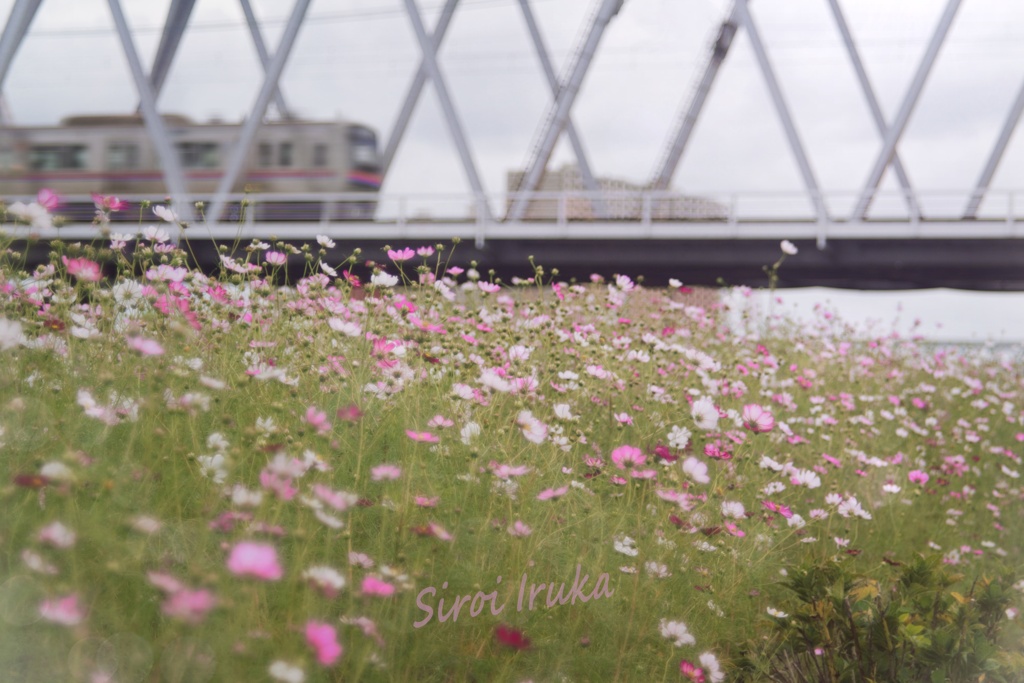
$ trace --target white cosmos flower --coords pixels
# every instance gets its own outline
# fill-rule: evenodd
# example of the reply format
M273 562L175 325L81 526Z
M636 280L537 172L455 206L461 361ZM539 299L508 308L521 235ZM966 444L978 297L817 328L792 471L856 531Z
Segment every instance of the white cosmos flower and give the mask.
M468 422L460 431L461 440L465 445L469 445L475 438L481 434L481 429L480 425L474 422Z
M710 482L707 464L692 456L685 459L682 464L682 469L685 474L696 483L702 484L706 484Z
M673 426L668 435L668 442L671 447L678 450L682 450L686 448L689 443L691 432L686 427Z
M383 272L371 275L370 281L372 285L383 287L393 287L398 284L399 278L395 275L390 274Z
M713 403L712 399L708 397L702 397L694 402L691 409L691 414L698 428L707 431L715 429L719 418L719 414Z
M796 255L798 251L797 247L793 243L788 240L782 240L780 247L784 254L789 255Z
M24 344L26 339L23 333L23 329L21 323L17 321L12 321L5 318L0 318L0 351L6 351Z
M639 552L635 545L635 540L628 536L620 535L615 538L614 543L614 549L618 552L630 556L636 556Z
M170 208L162 205L154 205L152 208L153 213L162 220L169 223L179 223L179 216Z
M147 226L142 233L144 238L152 242L161 243L167 242L170 238L169 233L165 230L156 226Z
M719 683L725 679L725 675L721 670L719 662L713 653L707 652L700 655L699 661L706 675L706 680L712 683Z
M268 672L271 678L282 683L304 683L306 679L304 671L299 667L281 660L277 660L270 665Z
M694 645L696 642L695 638L689 631L685 623L680 621L668 621L662 617L659 623L659 629L662 636L672 641L676 647L681 647L687 645Z
M745 509L742 503L737 501L723 501L721 505L721 511L723 516L728 518L741 519L745 517Z

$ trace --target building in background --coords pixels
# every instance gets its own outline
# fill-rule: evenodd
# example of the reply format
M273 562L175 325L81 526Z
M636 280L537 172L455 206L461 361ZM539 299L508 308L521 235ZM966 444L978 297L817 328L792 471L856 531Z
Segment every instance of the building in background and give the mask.
M684 195L674 191L663 191L617 179L596 178L602 194L597 202L586 190L579 167L573 164L565 164L561 168L546 171L538 185L536 198L530 200L523 216L524 220L557 220L580 221L609 220L642 220L647 210L652 221L723 221L728 219L728 208L723 204L707 198ZM524 175L524 171L509 171L507 178L508 203L509 207Z

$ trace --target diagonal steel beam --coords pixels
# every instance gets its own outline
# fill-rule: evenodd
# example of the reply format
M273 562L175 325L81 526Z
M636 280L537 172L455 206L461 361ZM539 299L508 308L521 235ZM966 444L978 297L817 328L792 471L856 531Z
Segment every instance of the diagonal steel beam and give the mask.
M428 78L428 72L425 58L422 57L413 81L408 90L397 120L390 135L383 155L381 176L386 176L398 147L403 137L416 105ZM446 0L446 1L431 38L432 53L436 56L449 25L459 0Z
M601 218L607 217L607 212L600 198L600 188L593 175L587 156L576 128L570 116L566 121L565 132L574 151L581 174L584 187L593 197L592 201L596 214ZM553 96L557 98L560 87L556 73L554 69L528 0L519 0L525 21L543 70L551 88Z
M252 39L265 74L270 62L270 57L253 10L249 0L239 0L248 25ZM278 112L283 119L291 119L290 114L279 86L274 91L274 102Z
M959 7L961 0L949 0L920 64L894 120L887 130L881 150L865 184L862 194L851 216L851 221L859 221L863 220L878 188L885 170L892 161L896 147L904 131L921 92Z
M728 17L722 24L701 78L691 96L685 113L679 120L676 131L664 157L657 170L651 183L652 188L658 190L667 190L676 171L712 85L734 39L739 19L737 7L735 3Z
M975 219L982 200L988 189L1003 154L1024 110L1024 84L1022 84L1008 116L979 178L963 215L963 219Z
M0 38L0 89L1 91L15 54L19 48L40 5L42 0L15 0Z
M161 38L150 74L150 81L154 96L158 99L163 87L172 62L179 48L182 37L196 0L172 0L168 12Z
M427 34L421 16L414 0L403 0L421 49L424 65L440 102L448 126L477 202L478 208L485 215L477 217L490 221L490 210L486 202L486 197L461 125L459 118L450 98L446 84L437 62L435 52L430 38Z
M231 158L226 166L213 201L211 211L207 216L207 222L217 222L224 210L227 196L238 178L252 145L256 133L262 124L265 114L289 56L311 0L296 0L295 4L276 51L267 68L263 84L231 150Z
M827 212L818 185L791 115L785 101L757 29L747 6L747 0L736 0L736 8L741 23L745 27L778 114L780 118L792 151L796 160L819 222L828 220Z
M108 0L109 7L133 78L140 98L140 106L145 126L154 145L163 173L167 189L171 197L176 203L176 210L183 220L187 222L191 220L192 214L191 207L186 200L187 189L183 170L177 153L173 146L163 119L156 108L156 100L154 92L140 60L120 4L119 0ZM177 226L173 226L173 239L178 239Z
M879 103L871 85L865 68L853 40L852 34L839 6L838 0L827 0L833 14L873 118L880 134L884 137L888 127ZM912 219L919 219L921 215L920 209L907 174L897 152L894 149L892 161L893 169L904 192L910 214Z
M605 29L622 7L623 0L603 0L594 16L584 41L573 56L568 74L548 112L539 138L532 151L515 198L506 215L507 221L520 221L529 203L529 194L536 189L545 170L556 143L568 120L569 114Z

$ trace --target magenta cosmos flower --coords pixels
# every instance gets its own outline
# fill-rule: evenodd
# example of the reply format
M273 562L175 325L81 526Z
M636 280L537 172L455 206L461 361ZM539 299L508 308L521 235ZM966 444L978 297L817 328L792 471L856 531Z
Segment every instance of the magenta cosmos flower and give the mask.
M771 431L775 425L775 421L773 415L765 408L757 404L748 404L743 407L742 416L745 426L752 431L756 433L766 433Z
M372 576L365 576L361 585L361 591L362 595L366 595L382 597L388 597L396 591L394 586L384 581Z
M272 545L248 542L243 542L236 545L232 550L227 563L227 567L233 574L241 576L249 576L270 581L279 580L283 574L275 549Z
M333 665L341 656L343 652L342 646L338 643L336 630L333 626L321 622L311 621L306 624L305 634L307 642L316 652L318 661L325 666Z

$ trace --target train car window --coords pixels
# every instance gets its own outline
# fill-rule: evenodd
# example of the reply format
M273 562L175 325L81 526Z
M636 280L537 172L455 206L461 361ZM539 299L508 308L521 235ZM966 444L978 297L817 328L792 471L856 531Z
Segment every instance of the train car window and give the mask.
M183 167L188 168L215 168L219 165L218 154L218 147L217 143L200 142L185 142L183 143L178 143L177 146Z
M292 165L292 157L293 147L291 142L284 142L279 144L278 153L278 165L284 167L288 167Z
M328 166L328 146L323 143L314 145L313 154L313 167L324 167Z
M375 132L367 128L353 126L348 131L351 160L355 167L368 170L376 170L378 166L377 144Z
M109 170L133 169L138 167L138 147L134 143L120 142L113 142L108 145L107 150L107 166Z
M16 155L14 149L7 147L0 147L0 170L10 170L16 167Z
M43 145L41 146L33 146L30 150L30 167L34 170L75 169L86 169L86 145Z
M260 143L258 147L258 162L260 167L268 167L272 166L273 160L273 156L272 145L269 143Z

